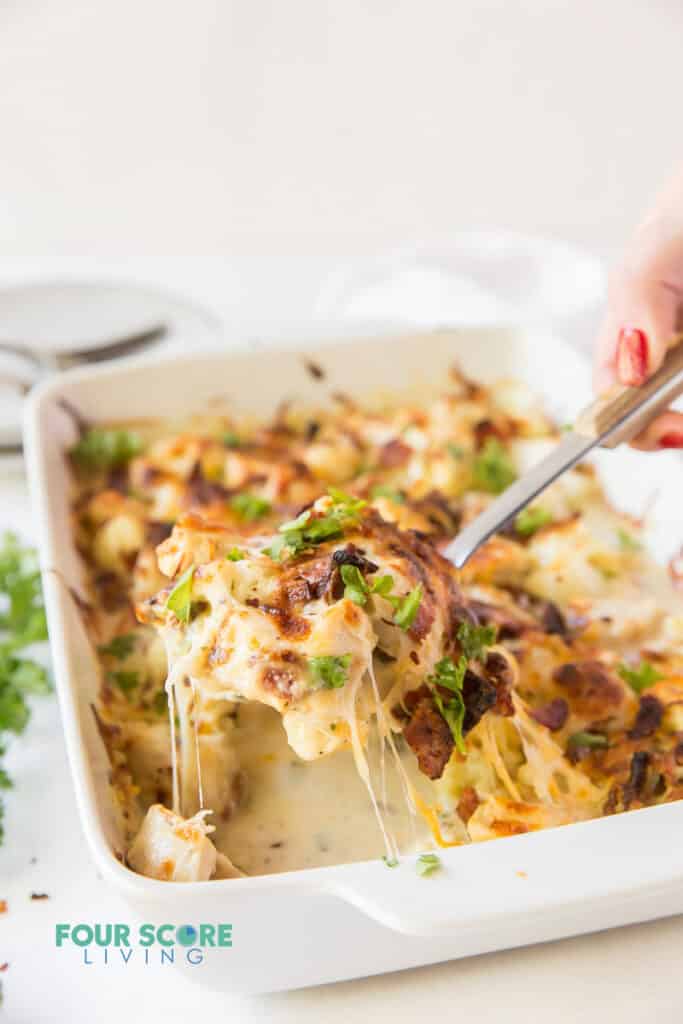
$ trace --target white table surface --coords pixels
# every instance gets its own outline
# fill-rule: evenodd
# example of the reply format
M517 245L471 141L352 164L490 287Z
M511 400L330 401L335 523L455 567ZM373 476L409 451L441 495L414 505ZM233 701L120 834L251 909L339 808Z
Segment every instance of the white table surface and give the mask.
M617 249L653 188L681 154L677 126L683 10L674 2L527 0L290 1L160 0L61 0L33 0L0 8L0 278L8 281L55 273L127 274L183 289L219 309L231 323L272 324L305 316L312 295L329 268L399 245L439 243L470 227L500 227L564 237L604 254ZM551 1013L553 1021L666 1021L680 1018L680 955L683 921L678 919L317 990L247 1000L203 993L169 969L108 971L55 957L52 928L56 920L126 920L126 910L96 877L81 837L66 767L55 700L37 701L29 731L7 758L18 787L8 798L7 840L0 853L0 893L10 910L0 921L0 962L7 960L4 1012L11 1024L57 1021L185 1020L200 1013L217 1021L403 1020L449 1017L520 1021ZM0 524L32 532L23 480L0 467ZM50 900L31 902L30 891L47 892Z

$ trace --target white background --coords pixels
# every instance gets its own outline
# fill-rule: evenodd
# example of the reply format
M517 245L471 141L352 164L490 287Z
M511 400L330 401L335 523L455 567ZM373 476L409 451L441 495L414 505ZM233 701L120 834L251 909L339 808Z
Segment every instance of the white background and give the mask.
M7 280L46 270L125 269L131 274L181 285L241 318L266 323L301 314L328 268L408 243L441 243L464 227L501 227L568 238L604 255L616 252L655 186L679 158L683 10L677 0L449 0L192 0L81 0L6 0L0 3L0 274ZM200 992L166 969L124 973L81 967L53 951L54 920L126 920L126 911L96 878L80 834L62 750L55 702L39 705L25 742L9 758L19 786L8 802L7 841L0 855L0 897L9 899L9 913L0 922L0 961L11 961L4 978L6 1019L14 1022L147 1020L184 1021L201 1013L221 1021L393 1020L458 1018L521 1021L552 1014L553 1021L677 1019L682 1007L679 979L683 923L676 920L324 989L242 1001ZM29 526L21 480L6 472L0 488L0 525ZM30 891L49 892L49 901L30 902Z

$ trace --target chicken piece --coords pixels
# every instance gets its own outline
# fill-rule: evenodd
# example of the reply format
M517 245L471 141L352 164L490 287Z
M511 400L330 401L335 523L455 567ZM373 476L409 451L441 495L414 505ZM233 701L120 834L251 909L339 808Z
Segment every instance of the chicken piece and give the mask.
M204 820L209 811L202 811L189 819L185 819L159 804L154 804L148 810L142 825L128 852L127 859L129 866L138 873L157 880L182 882L207 881L216 875L218 853L207 835L214 830ZM239 877L242 873L232 865L225 856L221 854L220 877Z

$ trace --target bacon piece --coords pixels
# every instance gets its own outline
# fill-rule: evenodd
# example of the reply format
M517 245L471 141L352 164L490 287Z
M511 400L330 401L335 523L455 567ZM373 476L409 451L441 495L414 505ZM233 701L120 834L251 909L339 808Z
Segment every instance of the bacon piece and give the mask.
M654 695L643 695L640 699L639 707L634 725L628 733L629 739L641 739L651 736L657 729L661 722L664 708L661 702Z
M565 724L569 715L569 707L567 701L562 698L555 698L548 703L535 709L530 712L532 718L553 732L557 731L562 728Z
M449 727L439 712L432 695L427 693L414 706L410 720L403 733L407 743L416 754L420 771L432 780L440 778L449 760L454 748L454 741Z
M497 703L497 689L494 684L468 669L465 674L462 692L466 710L463 721L463 736L476 726L486 712Z
M379 453L379 464L385 468L397 468L405 465L409 460L412 454L412 450L406 443L396 437L383 445Z
M580 715L590 720L602 720L613 710L619 707L625 699L623 684L612 676L608 668L596 659L580 662L564 664L555 670L552 677L559 685L568 690L573 707Z
M479 805L480 801L475 788L471 786L465 786L462 792L457 805L457 812L462 821L466 824Z
M508 717L514 714L511 692L513 677L509 662L505 656L499 651L488 651L484 665L484 669L487 677L496 687L496 701L491 710L497 714Z

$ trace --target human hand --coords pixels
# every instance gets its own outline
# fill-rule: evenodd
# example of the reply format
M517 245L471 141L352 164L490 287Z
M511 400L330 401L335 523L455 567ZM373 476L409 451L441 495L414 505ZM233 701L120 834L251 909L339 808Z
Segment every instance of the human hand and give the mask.
M637 229L610 281L607 311L598 338L595 355L594 374L595 391L602 393L615 384L639 386L660 366L668 348L678 343L683 333L683 169L659 197L652 211ZM668 411L658 416L633 443L643 449L683 448L683 413Z

